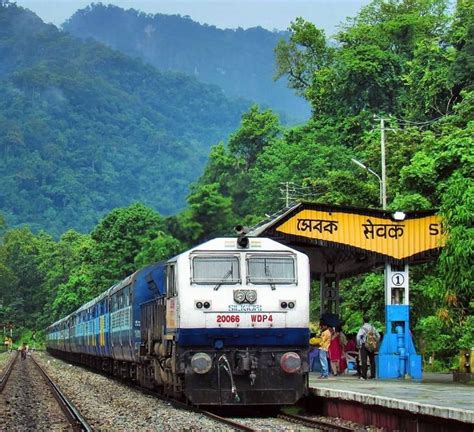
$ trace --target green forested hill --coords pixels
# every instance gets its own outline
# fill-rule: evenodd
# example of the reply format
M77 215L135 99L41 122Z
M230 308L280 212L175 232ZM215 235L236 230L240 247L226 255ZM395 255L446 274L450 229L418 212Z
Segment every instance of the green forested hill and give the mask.
M56 235L71 227L83 231L89 230L106 211L139 200L165 214L173 213L183 207L188 185L201 171L211 145L224 138L237 124L247 103L228 100L217 87L202 84L194 79L180 74L164 73L93 41L80 41L43 22L31 12L15 6L0 7L0 185L0 207L10 225L25 223L36 229L43 228Z
M212 26L199 24L188 17L146 14L133 9L125 10L113 5L105 5L98 3L78 11L62 26L65 30L81 38L93 38L129 55L138 57L162 70L178 71L194 76L201 81L218 85L229 95L234 97L238 96L255 101L287 114L294 118L305 119L309 114L309 105L302 99L297 97L287 87L286 80L274 81L274 49L280 39L289 36L284 32L270 32L260 27L248 29L224 30Z

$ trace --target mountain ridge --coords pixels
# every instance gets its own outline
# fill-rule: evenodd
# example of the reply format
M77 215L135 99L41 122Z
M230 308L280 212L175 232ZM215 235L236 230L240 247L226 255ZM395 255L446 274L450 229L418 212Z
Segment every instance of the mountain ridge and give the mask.
M100 217L113 208L140 201L166 215L174 213L184 207L188 185L198 177L206 161L210 146L223 139L237 126L241 115L249 106L249 102L227 99L218 87L204 84L182 74L159 71L137 59L132 59L95 41L81 41L43 22L30 11L12 5L0 8L0 90L5 95L0 101L0 171L3 181L0 187L0 208L10 225L29 224L34 229L45 229L57 236L69 228L87 232Z
M193 76L203 82L219 85L227 95L234 97L242 97L270 107L295 119L301 120L308 117L309 109L306 102L294 95L283 80L273 81L275 63L274 49L280 39L288 36L288 32L271 32L260 27L246 29L222 29L193 21L190 17L177 15L149 14L132 9L125 10L117 6L98 3L79 10L68 20L62 26L65 31L83 39L92 38L131 56L136 56L161 70L178 71Z

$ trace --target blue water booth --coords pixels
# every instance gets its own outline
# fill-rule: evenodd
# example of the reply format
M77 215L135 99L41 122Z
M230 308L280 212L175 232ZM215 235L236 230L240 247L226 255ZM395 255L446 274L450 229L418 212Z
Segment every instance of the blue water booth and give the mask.
M421 356L417 354L415 348L411 335L409 323L409 265L400 265L386 264L385 271L385 317L386 329L376 360L378 378L383 379L410 377L419 381L422 377L421 360Z

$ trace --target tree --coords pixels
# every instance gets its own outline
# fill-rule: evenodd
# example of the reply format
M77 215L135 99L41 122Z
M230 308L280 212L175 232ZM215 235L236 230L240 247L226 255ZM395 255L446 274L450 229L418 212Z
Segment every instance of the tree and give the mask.
M472 91L474 87L474 5L468 0L457 0L453 25L450 30L450 41L456 49L455 53L455 57L449 72L449 77L453 84L453 94L455 99L460 96L463 90Z
M198 242L229 233L231 234L234 223L231 198L225 197L219 192L219 184L213 183L193 188L188 198L188 203L190 211L190 219L196 223L199 228L195 230L194 236L194 240Z
M300 17L290 24L290 37L288 41L281 39L275 49L276 65L275 79L279 79L283 76L287 76L291 87L297 91L297 93L303 96L307 96L307 92L311 87L315 79L324 77L331 66L333 61L334 49L327 46L324 31L319 29L313 24Z
M148 241L158 235L164 228L163 218L157 213L142 204L133 204L128 207L114 209L103 219L99 223L91 233L91 238L93 242L88 261L92 267L92 279L95 286L93 291L96 295L112 285L112 284L137 270L135 260L137 256Z
M89 235L84 235L70 230L63 234L58 242L49 242L47 246L42 248L39 258L39 267L44 275L44 282L41 288L45 301L41 317L37 324L39 329L48 326L52 321L70 313L84 302L92 297L94 286L91 275L91 266L86 263L85 258L91 254L92 242Z
M169 259L174 256L185 250L183 244L172 236L164 233L165 232L159 232L155 238L149 239L145 242L141 252L138 253L135 259L135 264L137 268L144 267L152 263Z
M248 112L243 114L240 127L235 133L230 136L229 143L229 149L235 156L243 159L247 169L253 166L256 160L258 154L274 141L280 132L279 117L270 110L261 111L257 105L253 105Z
M44 280L44 275L38 265L39 247L39 242L28 228L10 229L5 235L3 239L2 253L5 275L11 284L4 286L2 295L5 305L10 305L15 314L10 319L14 320L18 326L33 326L44 304L44 299L40 288Z

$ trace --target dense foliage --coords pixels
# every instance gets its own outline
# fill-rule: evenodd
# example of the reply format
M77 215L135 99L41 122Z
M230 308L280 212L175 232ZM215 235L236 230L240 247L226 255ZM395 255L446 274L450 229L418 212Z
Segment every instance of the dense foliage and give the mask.
M377 179L349 162L352 156L380 172L380 132L373 116L385 117L387 126L388 205L390 209L405 210L439 208L449 240L438 261L411 269L412 328L421 353L447 367L458 349L474 347L473 295L474 277L474 144L474 6L472 2L460 0L452 10L444 0L374 0L353 20L346 23L337 36L337 43L328 43L322 31L300 18L292 24L289 39L281 41L276 50L278 75L288 77L291 86L312 104L312 119L299 127L283 127L274 112L254 105L243 115L240 126L228 139L212 148L205 170L188 195L188 208L166 219L140 204L114 210L88 236L67 231L57 243L45 234L33 235L27 228L5 231L0 252L0 298L4 299L0 318L15 316L22 325L42 325L68 311L139 265L174 253L192 243L229 232L234 223L252 224L291 201L310 200L325 203L379 207L379 185ZM382 327L384 319L382 276L380 272L342 282L342 313L347 331L354 331L360 324L363 312ZM312 307L313 319L317 320L317 295L313 295Z
M10 225L26 223L35 230L42 228L57 236L70 227L84 232L89 231L108 210L137 201L143 202L165 214L172 214L184 207L189 183L197 178L205 163L211 144L224 137L236 126L240 115L248 105L242 101L229 101L217 87L202 84L192 78L177 74L163 73L93 41L82 42L44 23L35 14L12 5L0 8L0 174L0 206Z
M241 28L224 30L194 21L188 16L153 14L146 14L133 9L124 10L116 6L97 3L78 11L64 23L63 28L74 35L85 39L93 38L133 57L138 57L161 70L181 72L194 76L200 81L217 85L229 95L235 97L240 97L273 107L295 119L306 119L309 114L308 104L289 90L284 82L273 82L274 64L273 50L280 38L287 36L285 32L271 32L259 27L245 30Z

